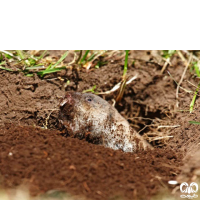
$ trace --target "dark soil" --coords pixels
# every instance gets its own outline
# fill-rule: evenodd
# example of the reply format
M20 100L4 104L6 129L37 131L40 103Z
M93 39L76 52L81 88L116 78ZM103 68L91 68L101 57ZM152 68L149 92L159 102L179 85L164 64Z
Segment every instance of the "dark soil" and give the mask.
M76 74L71 68L55 74L47 75L42 79L37 76L27 77L20 73L7 72L1 69L0 74L0 171L3 187L8 188L17 187L25 182L29 184L32 195L38 195L54 189L63 190L73 195L80 195L92 199L111 199L118 196L127 199L149 199L163 188L171 190L167 182L176 179L182 182L198 179L197 171L200 167L198 150L200 141L199 133L200 129L198 125L190 124L189 121L200 121L199 98L196 102L194 112L189 114L189 106L194 93L187 93L180 88L178 100L176 98L176 90L177 86L168 74L166 70L161 74L164 63L156 51L131 51L129 57L128 74L130 78L137 74L137 79L127 86L122 101L116 107L123 116L128 119L131 125L153 145L156 149L135 153L126 153L109 149L74 138L66 137L58 122L58 104L65 91L82 91L96 86L98 92L104 92L109 90L119 82L123 73L124 55L115 54L110 58L99 58L107 63L98 69L92 68L88 71L81 69ZM184 62L175 54L171 60L172 66L168 66L167 69L178 83L185 68ZM194 87L188 81L198 86L198 81L188 69L181 86L186 90L195 91ZM117 96L117 92L107 95L100 95L110 103ZM49 53L55 57L60 57L61 51L53 51ZM157 128L162 125L167 126L181 125L176 127ZM70 62L74 57L70 55L64 62ZM65 88L67 80L71 83ZM191 157L196 152L195 156Z

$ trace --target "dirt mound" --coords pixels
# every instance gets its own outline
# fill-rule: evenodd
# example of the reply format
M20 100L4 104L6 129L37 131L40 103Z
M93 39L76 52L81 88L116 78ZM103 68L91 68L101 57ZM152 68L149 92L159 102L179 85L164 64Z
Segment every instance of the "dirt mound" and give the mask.
M174 179L175 175L180 172L179 167L181 164L181 155L169 149L158 149L146 151L135 154L116 151L73 138L66 138L61 136L59 132L47 130L43 130L40 128L14 126L10 124L0 129L0 171L3 181L3 185L6 187L18 186L26 181L26 184L30 184L30 190L33 195L43 193L49 190L56 189L67 191L68 193L82 195L92 199L107 199L119 196L124 197L128 199L132 199L136 197L140 199L146 199L157 192L169 179Z

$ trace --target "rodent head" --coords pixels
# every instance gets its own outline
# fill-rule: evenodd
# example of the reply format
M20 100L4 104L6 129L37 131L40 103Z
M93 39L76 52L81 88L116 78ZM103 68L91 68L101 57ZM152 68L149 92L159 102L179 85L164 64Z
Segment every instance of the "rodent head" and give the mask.
M69 92L67 92L65 96L62 100L60 104L60 111L59 118L61 122L66 126L64 127L70 128L75 135L77 131L78 132L84 130L90 132L95 132L95 134L101 131L103 131L105 125L107 125L113 121L111 120L113 113L114 113L111 105L106 101L100 97L96 95L89 93Z

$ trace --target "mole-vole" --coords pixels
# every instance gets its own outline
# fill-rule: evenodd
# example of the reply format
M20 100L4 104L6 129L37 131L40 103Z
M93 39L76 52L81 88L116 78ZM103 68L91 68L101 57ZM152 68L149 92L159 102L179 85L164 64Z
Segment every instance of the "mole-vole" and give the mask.
M97 140L99 144L103 144L106 148L107 147L114 149L114 150L121 149L125 152L134 152L140 149L145 149L150 146L136 131L131 128L127 120L119 114L117 110L105 100L98 96L90 93L67 92L65 96L62 100L60 104L59 120L65 127L68 131L68 133L80 138L88 137L92 140Z

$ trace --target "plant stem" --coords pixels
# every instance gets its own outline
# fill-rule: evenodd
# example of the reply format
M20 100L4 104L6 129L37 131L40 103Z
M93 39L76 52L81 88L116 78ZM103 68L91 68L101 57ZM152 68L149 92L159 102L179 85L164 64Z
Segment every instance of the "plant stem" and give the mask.
M128 54L129 50L124 50L126 51L125 60L124 68L123 77L125 77L127 72L128 60Z
M78 63L81 58L82 54L82 50L80 50L79 56L77 60L76 59L76 64L78 64Z

